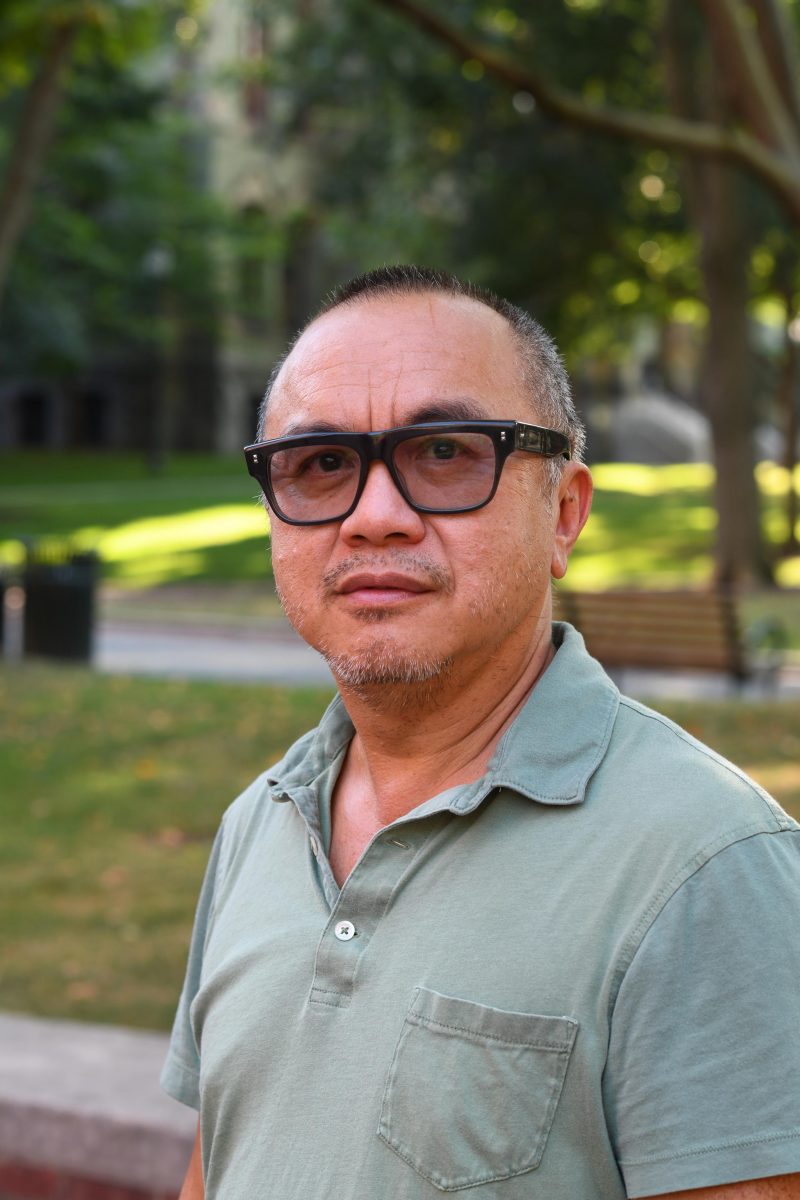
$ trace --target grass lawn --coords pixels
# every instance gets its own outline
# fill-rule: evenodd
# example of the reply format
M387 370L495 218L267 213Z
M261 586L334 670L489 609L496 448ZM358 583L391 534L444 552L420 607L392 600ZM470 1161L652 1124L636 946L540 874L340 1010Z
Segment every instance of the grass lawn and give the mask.
M107 580L131 588L180 583L262 580L268 573L268 525L262 508L256 503L257 485L246 473L242 457L174 456L163 476L148 476L143 459L131 455L32 453L0 454L0 562L21 559L20 538L69 537L75 545L100 551ZM629 464L601 464L595 467L596 493L593 515L577 547L568 577L569 587L600 588L627 585L654 587L703 582L710 577L715 514L711 502L713 471L700 464L656 468ZM783 469L762 463L758 478L765 501L764 522L767 536L776 546L785 534L781 503L789 478ZM800 587L800 557L780 564L779 581L786 587Z
M191 911L212 838L224 808L253 777L277 759L298 734L316 722L329 697L329 692L107 677L74 668L27 666L0 669L0 778L3 782L3 819L0 828L0 867L6 900L0 911L0 1008L156 1027L168 1025L185 956Z
M0 860L6 902L0 909L0 1009L165 1029L169 1026L180 986L194 905L213 834L226 804L259 772L276 760L293 739L316 722L331 693L321 691L101 676L82 669L28 665L0 668L0 772L3 799ZM800 818L800 701L759 703L672 704L660 706L699 737L738 761Z
M132 588L184 582L261 580L269 573L268 524L263 508L255 501L259 488L246 472L242 458L193 455L174 456L163 476L149 476L143 460L132 455L59 455L51 452L38 455L27 453L0 456L0 562L21 562L24 538L50 542L68 540L73 547L99 551L106 580Z

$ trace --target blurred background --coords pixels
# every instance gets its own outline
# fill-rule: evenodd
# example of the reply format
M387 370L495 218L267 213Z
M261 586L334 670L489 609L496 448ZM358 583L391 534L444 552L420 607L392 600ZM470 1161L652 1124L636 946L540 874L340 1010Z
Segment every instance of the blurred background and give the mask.
M727 582L799 584L796 489L791 486L798 441L800 154L796 0L766 0L694 6L605 0L553 0L543 5L415 5L407 0L228 0L93 0L8 0L0 16L0 314L0 470L4 487L0 555L11 562L23 553L15 539L69 532L79 546L101 551L107 579L151 584L183 577L253 578L263 570L256 515L226 508L248 490L235 455L254 434L256 409L274 358L332 285L384 261L419 261L462 274L529 308L556 337L572 372L593 463L695 464L663 479L706 496L711 508L694 513L696 543L684 546L664 574ZM183 526L152 528L137 557L122 498L139 518L162 516L195 486ZM661 491L653 476L622 470L600 477L601 486ZM107 484L95 509L66 511L81 484ZM37 484L45 490L30 513L22 489ZM201 523L188 520L202 491L209 501ZM132 488L145 475L171 486ZM674 535L674 520L663 520L657 534Z
M578 591L734 588L744 648L750 627L775 632L784 672L800 654L800 435L800 3L796 0L548 0L544 3L400 0L6 0L0 11L0 595L5 592L5 660L0 666L0 866L9 899L0 917L0 1008L166 1029L177 997L196 891L216 824L227 802L315 719L331 694L325 677L299 670L254 689L233 659L264 654L265 671L290 642L271 589L267 522L241 458L270 369L288 340L335 284L379 264L412 261L457 272L529 309L557 339L571 372L597 483L596 507L565 584ZM672 692L664 707L800 811L800 700L775 685L770 691ZM37 654L71 603L86 635L72 665ZM58 585L33 626L36 570ZM156 650L111 651L149 628ZM202 640L218 639L214 669L198 668Z

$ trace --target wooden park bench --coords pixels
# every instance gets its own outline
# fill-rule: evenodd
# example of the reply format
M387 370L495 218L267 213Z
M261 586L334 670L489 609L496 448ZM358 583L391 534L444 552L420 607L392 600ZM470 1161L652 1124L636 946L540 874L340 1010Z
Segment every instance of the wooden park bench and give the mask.
M758 676L765 684L774 686L786 644L785 633L777 620L762 621L748 631L743 626L736 594L730 590L710 589L705 591L685 589L666 591L613 590L602 592L557 591L556 616L571 623L582 633L589 652L611 672L628 668L705 671L726 674L738 685Z

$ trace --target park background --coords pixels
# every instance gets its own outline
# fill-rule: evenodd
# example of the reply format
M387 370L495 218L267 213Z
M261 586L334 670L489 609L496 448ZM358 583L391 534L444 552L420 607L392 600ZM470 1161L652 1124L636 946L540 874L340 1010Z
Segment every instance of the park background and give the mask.
M798 406L800 398L800 4L795 0L550 0L546 4L364 0L7 0L0 13L0 551L10 613L27 556L97 551L102 563L101 611L141 621L257 623L279 619L270 579L268 525L241 457L274 358L334 284L380 263L414 261L457 272L530 309L557 338L573 377L597 484L595 511L572 564L566 586L591 589L737 586L748 621L781 620L791 655L800 652ZM0 668L0 1009L166 1030L178 995L195 898L214 831L226 804L322 712L329 690L106 675L84 668L8 659ZM661 707L746 768L800 817L800 702L736 699L671 701Z

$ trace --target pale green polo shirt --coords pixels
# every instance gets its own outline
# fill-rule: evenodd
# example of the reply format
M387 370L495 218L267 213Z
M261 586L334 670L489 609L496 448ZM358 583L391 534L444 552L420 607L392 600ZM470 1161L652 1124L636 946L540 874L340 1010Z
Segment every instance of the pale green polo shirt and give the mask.
M353 729L338 698L314 730L244 793L225 814L200 899L188 969L163 1080L167 1092L200 1110L207 1195L211 1200L424 1200L467 1189L473 1200L616 1200L800 1170L800 827L738 770L659 715L622 696L569 626L554 627L558 653L500 744L483 779L430 799L373 838L340 892L328 864L320 820Z

